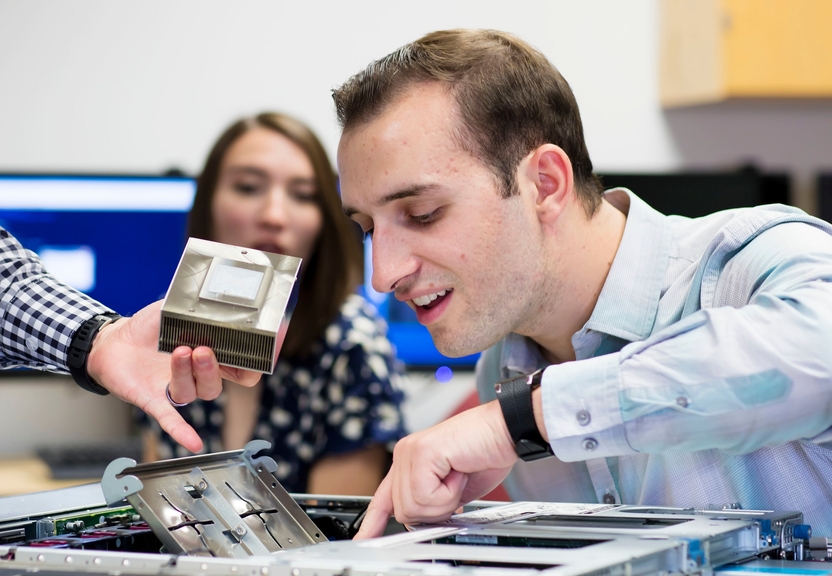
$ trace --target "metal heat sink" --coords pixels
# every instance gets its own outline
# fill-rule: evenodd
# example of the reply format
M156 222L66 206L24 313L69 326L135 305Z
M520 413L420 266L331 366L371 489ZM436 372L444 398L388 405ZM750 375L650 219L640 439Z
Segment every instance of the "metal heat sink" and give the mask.
M198 239L190 238L186 246L162 306L159 351L170 353L179 346L207 346L213 350L220 364L271 374L288 325L286 310L302 259Z

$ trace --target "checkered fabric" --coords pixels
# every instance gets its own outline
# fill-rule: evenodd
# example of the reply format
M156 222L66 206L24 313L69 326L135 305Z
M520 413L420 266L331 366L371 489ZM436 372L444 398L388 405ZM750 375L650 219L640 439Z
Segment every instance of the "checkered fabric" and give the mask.
M111 312L110 309L50 276L35 253L23 248L18 241L5 230L0 227L0 368L24 367L67 373L66 358L72 336L82 323L96 314Z

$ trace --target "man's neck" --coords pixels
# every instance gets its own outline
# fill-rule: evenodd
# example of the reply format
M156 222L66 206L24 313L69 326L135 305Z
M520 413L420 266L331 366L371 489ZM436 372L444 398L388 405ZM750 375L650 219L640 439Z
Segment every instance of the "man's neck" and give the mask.
M597 213L590 219L576 213L567 225L570 229L561 231L556 239L559 257L553 271L556 276L551 284L558 287L557 293L546 299L549 305L541 312L542 321L536 324L534 332L527 335L537 342L544 357L553 364L576 359L571 337L584 326L592 314L621 242L626 222L626 215L604 199Z

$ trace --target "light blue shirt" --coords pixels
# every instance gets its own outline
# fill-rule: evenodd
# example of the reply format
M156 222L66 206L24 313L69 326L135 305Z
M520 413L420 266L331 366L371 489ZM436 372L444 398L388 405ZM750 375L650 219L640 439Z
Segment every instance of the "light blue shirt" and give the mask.
M542 378L544 422L556 457L516 465L505 484L513 499L576 502L604 502L705 508L738 505L745 509L801 510L817 535L832 535L832 227L794 208L778 205L726 211L696 219L662 215L625 189L610 190L605 197L628 217L622 241L589 321L571 338L577 360L547 367ZM494 399L493 382L547 366L535 342L513 333L483 354L477 368L477 383L482 401Z

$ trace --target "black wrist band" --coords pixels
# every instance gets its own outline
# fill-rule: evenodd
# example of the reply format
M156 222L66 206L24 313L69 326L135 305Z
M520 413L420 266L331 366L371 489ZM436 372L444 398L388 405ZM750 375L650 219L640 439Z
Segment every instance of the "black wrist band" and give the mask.
M495 389L506 424L515 446L518 456L525 461L530 461L553 455L550 445L543 438L539 431L535 420L532 399L532 392L541 385L542 369L531 374L495 383Z
M101 395L110 394L107 390L92 379L87 372L87 362L89 351L91 350L93 341L100 329L105 325L117 320L122 317L115 313L105 313L94 316L83 323L73 335L67 354L67 366L74 381L82 388L90 392Z

